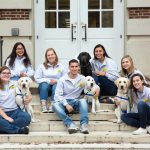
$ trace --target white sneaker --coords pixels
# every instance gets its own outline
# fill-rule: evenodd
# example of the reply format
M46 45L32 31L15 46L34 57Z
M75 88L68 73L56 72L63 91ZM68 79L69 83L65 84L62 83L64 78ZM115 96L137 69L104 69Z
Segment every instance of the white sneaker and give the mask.
M147 126L146 129L149 134L150 134L150 126Z
M139 128L135 131L131 133L134 135L140 135L147 134L147 130L143 128Z
M48 112L50 113L54 113L54 111L52 105L50 105L49 108Z
M41 109L42 113L47 113L48 111L47 112L47 107L46 106L42 106L42 111Z

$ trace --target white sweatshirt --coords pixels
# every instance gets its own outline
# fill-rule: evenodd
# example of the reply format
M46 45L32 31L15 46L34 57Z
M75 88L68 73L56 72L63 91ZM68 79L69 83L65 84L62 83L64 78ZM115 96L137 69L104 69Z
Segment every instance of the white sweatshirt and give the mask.
M0 108L5 112L9 111L16 110L18 107L15 101L15 92L16 84L18 84L14 81L10 81L9 84L5 85L4 89L0 89Z
M54 100L57 101L62 101L64 106L68 104L66 100L67 99L79 99L80 95L84 88L85 84L85 77L82 75L78 74L76 78L75 79L71 79L68 75L67 73L64 77L63 77L58 81L55 93Z
M139 101L143 101L149 105L150 107L150 88L145 86L144 87L144 88L142 92L137 91L137 96L133 90L132 93L132 98L134 106L134 108L133 112L138 112L137 107L137 105Z
M35 76L34 77L36 82L39 83L45 82L50 83L50 79L51 80L53 79L57 81L59 79L66 74L66 71L63 65L62 64L58 64L55 66L54 67L49 64L48 67L48 68L47 70L43 64L39 65L39 66L35 72Z
M117 66L115 62L110 58L105 57L105 59L103 63L102 64L99 60L95 59L94 59L91 61L92 69L93 72L98 71L105 71L106 73L105 75L109 80L114 81L119 77L118 67Z
M10 58L8 58L6 62L6 66L9 67L10 71L11 69L11 77L16 76L20 76L21 71L22 72L26 73L28 77L32 77L34 74L34 70L33 70L31 65L30 65L27 67L26 68L24 64L23 63L23 59L24 61L25 57L20 58L17 56L14 62L14 63L13 67L10 67L9 64Z

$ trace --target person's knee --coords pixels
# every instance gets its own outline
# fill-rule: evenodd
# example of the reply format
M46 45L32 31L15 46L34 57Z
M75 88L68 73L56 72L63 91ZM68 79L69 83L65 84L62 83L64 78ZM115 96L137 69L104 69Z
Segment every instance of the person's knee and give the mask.
M141 101L139 101L137 107L139 108L137 109L141 109L145 108L146 104L145 102Z
M28 113L24 113L24 118L27 126L28 125L29 125L31 121L31 117Z
M49 84L45 82L41 83L40 82L39 89L40 90L47 90L49 86Z
M88 109L88 107L87 100L85 99L80 99L80 107L82 107L84 109Z

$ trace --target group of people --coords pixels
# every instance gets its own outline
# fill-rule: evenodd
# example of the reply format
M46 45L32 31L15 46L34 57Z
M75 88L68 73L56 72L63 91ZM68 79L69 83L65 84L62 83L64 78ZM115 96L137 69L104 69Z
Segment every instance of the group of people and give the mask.
M31 120L31 118L27 113L22 111L18 107L15 102L15 88L17 85L17 80L21 77L27 76L34 80L39 84L38 88L42 111L43 113L48 112L55 112L64 123L67 128L70 134L75 133L79 131L79 129L81 133L87 134L89 133L88 124L88 105L85 99L80 96L84 88L85 82L85 77L79 73L80 64L77 59L73 59L69 61L69 69L68 73L64 65L59 62L59 59L54 49L52 48L48 48L45 53L45 60L43 64L40 64L36 71L33 70L30 59L28 55L25 47L23 43L17 42L14 46L12 52L7 58L4 65L0 69L0 133L9 133L28 134L29 130L28 126ZM117 93L117 87L114 83L115 80L121 76L130 79L131 83L130 91L131 97L135 107L135 111L127 114L122 114L122 121L129 125L133 126L138 127L138 130L134 131L133 134L143 134L150 133L150 88L149 88L143 74L138 70L134 66L132 58L128 55L125 55L121 60L121 70L119 74L118 68L115 62L107 53L103 45L99 44L95 46L93 53L94 57L91 61L92 70L94 79L96 83L100 86L100 94L98 89L96 93L101 103L102 96L115 96ZM68 114L80 112L80 130L76 125ZM32 95L31 94L24 100L27 105L32 99ZM49 107L48 102L49 96L51 96L51 104Z

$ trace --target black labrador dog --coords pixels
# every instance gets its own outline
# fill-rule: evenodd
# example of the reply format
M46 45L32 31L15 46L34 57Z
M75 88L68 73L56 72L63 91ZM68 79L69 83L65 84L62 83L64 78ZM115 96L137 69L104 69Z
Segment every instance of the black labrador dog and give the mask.
M79 60L80 66L80 71L82 75L87 76L92 76L92 69L90 61L91 57L89 53L85 52L81 52L77 58Z

